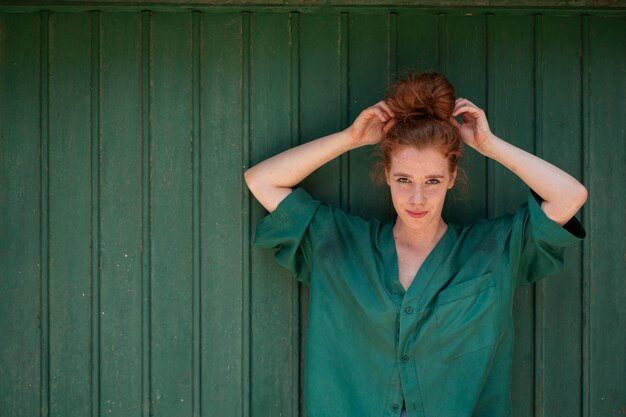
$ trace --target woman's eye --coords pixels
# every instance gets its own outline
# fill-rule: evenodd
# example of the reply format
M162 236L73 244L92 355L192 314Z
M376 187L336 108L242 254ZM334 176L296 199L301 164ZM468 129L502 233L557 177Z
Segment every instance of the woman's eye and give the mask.
M408 183L411 181L407 178L401 177L396 180L400 183Z
M439 184L440 182L440 180L433 178L426 181L427 184Z

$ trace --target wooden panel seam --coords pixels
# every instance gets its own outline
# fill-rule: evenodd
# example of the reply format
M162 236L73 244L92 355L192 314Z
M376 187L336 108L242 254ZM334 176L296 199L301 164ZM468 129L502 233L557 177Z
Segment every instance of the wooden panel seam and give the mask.
M591 253L591 239L587 238L583 242L583 252L582 277L581 312L583 326L581 336L581 370L582 380L580 396L582 400L581 408L583 417L590 417L590 405L591 385L589 380L591 373L590 333L589 326L591 313L590 308L589 280L591 276L591 264L589 260ZM589 99L590 92L589 77L589 43L589 16L583 16L581 23L582 62L580 67L581 75L581 88L582 100L581 113L582 153L583 173L582 171L583 184L588 184L591 179L591 158L589 153L590 147L589 141L591 134L590 130ZM583 208L582 217L583 225L587 231L591 232L590 214L590 205L586 204Z
M150 93L151 71L150 67L151 51L151 12L143 12L141 24L142 76L142 133L142 248L142 268L141 272L142 286L142 388L142 417L150 417L152 413L151 382L151 313L150 309L151 289L150 279L151 275L151 258L150 253L151 249L150 238L151 211L150 206L151 201L150 160L151 133L150 112Z
M193 417L202 415L200 396L201 396L201 374L202 370L201 343L202 336L201 297L201 213L200 207L201 201L200 173L202 165L200 139L201 141L201 124L200 120L201 108L200 96L201 92L200 51L200 12L192 12L192 146L192 310L193 323L192 328L192 412Z
M100 38L100 17L99 12L91 12L91 178L91 261L92 297L91 362L92 369L91 374L91 413L93 417L97 417L100 413L100 342L101 315L100 284L100 208L99 194L100 190L99 161L99 131L100 127L99 118L99 102L100 98L99 65L101 49Z
M290 87L291 91L290 98L290 133L291 147L297 146L300 135L300 64L299 60L300 50L300 26L299 15L297 12L289 13L289 34L290 56ZM291 334L292 354L289 365L291 369L291 386L299 388L292 389L291 416L300 416L299 402L300 404L300 359L300 327L301 320L299 299L304 286L293 279L292 286L291 302L292 300L291 311L292 320L291 327Z
M252 392L251 379L251 359L252 355L251 346L252 325L251 320L251 305L252 301L251 290L252 265L251 258L252 243L251 238L251 224L252 218L250 192L246 188L242 195L242 232L241 241L244 242L242 277L242 336L243 353L242 376L241 399L243 416L250 416L252 412L250 404ZM244 168L250 167L251 161L250 139L251 135L250 128L250 104L251 84L250 77L251 69L250 56L251 52L250 27L250 12L242 12L241 17L241 27L242 35L241 39L242 57L241 67L242 75L241 100L242 129L241 133L242 145L242 164Z
M41 257L41 310L40 315L41 327L41 417L48 417L50 408L50 331L49 268L49 241L50 237L49 232L49 12L43 10L40 14L41 44L40 72L41 98L41 162L40 166L41 190Z
M533 352L532 365L533 373L531 381L533 385L533 408L535 416L543 416L542 411L542 406L543 402L542 395L543 367L542 359L543 357L544 340L542 336L544 315L543 312L543 290L545 283L541 281L532 286L531 298L533 317ZM542 67L543 57L542 28L542 15L535 15L533 21L533 79L534 83L533 90L533 153L539 157L544 158L542 123L543 101L542 102L543 81Z

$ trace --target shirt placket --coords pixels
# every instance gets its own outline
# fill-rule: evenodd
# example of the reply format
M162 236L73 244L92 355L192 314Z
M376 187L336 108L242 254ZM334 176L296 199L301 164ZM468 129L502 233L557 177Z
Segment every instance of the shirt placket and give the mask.
M413 297L405 296L402 303L400 313L398 317L398 347L397 352L401 385L404 393L407 413L407 417L424 417L424 405L422 401L416 369L415 360L412 356L412 351L409 341L412 335L419 327L428 313L420 310L417 298Z
M417 331L429 312L420 308L419 302L426 299L425 291L436 272L442 260L441 252L446 253L445 248L448 243L448 233L442 237L442 241L433 250L422 265L408 291L404 290L398 276L397 256L392 232L390 228L386 236L390 239L386 242L386 280L391 295L399 309L396 326L396 353L397 383L391 384L384 417L396 417L400 415L403 398L406 404L407 417L424 417L424 405L421 394L415 361L411 356L411 347L408 343L413 332ZM395 388L395 393L390 392Z
M385 408L384 412L383 417L397 417L400 415L403 401L402 390L400 378L399 366L400 365L396 364L393 369L392 373L392 377L390 381L387 396Z

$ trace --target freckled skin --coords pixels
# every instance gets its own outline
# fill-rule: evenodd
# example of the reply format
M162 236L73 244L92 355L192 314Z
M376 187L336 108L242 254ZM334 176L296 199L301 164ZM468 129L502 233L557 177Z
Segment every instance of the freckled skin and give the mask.
M394 207L398 215L396 227L404 233L413 234L433 234L442 226L443 220L441 216L446 195L448 190L454 183L456 172L450 173L448 162L442 153L432 148L418 149L411 147L400 147L392 156L391 165L386 173L387 182L389 186ZM407 211L415 213L427 211L426 216L419 218L414 218Z

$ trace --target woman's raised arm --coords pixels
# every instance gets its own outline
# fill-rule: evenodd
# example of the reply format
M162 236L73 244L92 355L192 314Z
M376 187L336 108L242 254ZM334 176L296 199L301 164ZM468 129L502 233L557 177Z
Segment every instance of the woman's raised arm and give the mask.
M380 102L362 111L351 126L345 130L303 144L285 151L261 162L245 171L244 175L247 186L259 202L270 212L274 211L281 201L291 193L292 188L321 166L344 153L361 146L378 143L395 122L392 112L385 102Z
M534 155L516 147L495 136L490 130L484 111L466 99L459 98L456 102L455 110L450 120L458 129L465 143L487 157L495 160L513 172L544 200L541 207L547 217L559 224L563 225L573 217L586 201L588 193L585 187L568 173ZM453 118L460 114L465 123L460 124Z

